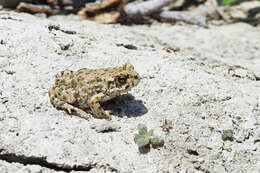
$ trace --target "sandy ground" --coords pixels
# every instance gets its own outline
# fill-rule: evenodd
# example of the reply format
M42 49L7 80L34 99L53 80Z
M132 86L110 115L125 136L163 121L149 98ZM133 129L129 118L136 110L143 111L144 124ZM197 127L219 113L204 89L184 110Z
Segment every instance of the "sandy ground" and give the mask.
M40 18L26 14L1 11L0 18L0 173L25 173L75 172L159 173L223 173L227 172L238 173L260 173L260 82L260 29L241 23L217 27L212 26L208 29L187 25L154 24L150 26L144 25L135 26L107 25L98 24L87 21L75 21L56 18L48 19ZM49 87L53 84L55 74L60 71L66 69L76 70L82 68L95 68L117 66L130 61L142 77L140 84L129 93L132 94L121 98L120 104L113 106L114 116L112 121L93 119L87 120L74 116L69 116L65 112L55 109L50 103L47 92ZM139 123L143 123L150 129L154 129L155 133L163 137L165 142L164 146L156 149L152 148L147 153L140 153L133 139ZM161 126L165 119L173 121L173 125L169 132L163 132ZM165 45L181 48L179 52L171 53L164 50ZM226 130L231 130L233 134L233 140L222 140ZM116 130L102 131L103 128L112 126ZM57 30L51 28L59 26Z

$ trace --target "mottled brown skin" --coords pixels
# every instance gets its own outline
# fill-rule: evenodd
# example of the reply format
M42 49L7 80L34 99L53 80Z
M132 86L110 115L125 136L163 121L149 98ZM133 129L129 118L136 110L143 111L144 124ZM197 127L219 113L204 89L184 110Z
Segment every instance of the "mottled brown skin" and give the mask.
M111 99L115 97L128 92L132 88L138 84L140 80L139 74L135 71L133 66L130 64L124 64L123 66L117 67L106 68L96 69L81 69L77 71L72 71L66 70L59 73L54 77L56 77L54 86L49 89L49 94L51 102L56 108L60 109L65 110L70 114L72 114L88 119L89 115L83 109L90 108L96 118L102 118L110 120L111 119L111 115L109 111L105 111L101 106L100 103Z

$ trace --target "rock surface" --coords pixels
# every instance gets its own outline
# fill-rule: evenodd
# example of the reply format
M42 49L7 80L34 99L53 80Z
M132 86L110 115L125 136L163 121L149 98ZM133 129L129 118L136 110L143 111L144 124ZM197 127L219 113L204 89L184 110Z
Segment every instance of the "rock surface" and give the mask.
M0 147L0 172L17 172L22 173L33 172L94 172L142 173L181 172L211 172L215 173L232 172L260 172L260 166L260 59L260 30L249 25L241 23L206 29L188 25L178 25L158 24L138 26L104 25L94 23L87 21L75 21L56 18L50 19L39 18L27 14L1 11L0 16ZM130 95L120 98L120 104L112 105L115 116L112 121L107 124L106 120L98 120L93 118L88 121L55 109L50 103L47 92L48 88L53 84L54 76L57 72L66 69L76 70L80 68L96 68L121 65L126 62L131 62L143 78L139 85L130 92L135 98ZM140 153L133 139L137 131L137 125L141 122L164 138L165 142L163 147L155 149L151 148L147 153ZM161 126L166 119L172 121L173 125L169 132L163 132ZM223 131L232 130L233 140L222 140ZM180 52L170 53L162 49L166 46L180 47Z
M229 7L223 10L226 16L225 15L226 20L230 22L245 21L250 23L254 25L259 25L260 23L260 2L258 1L246 1L238 5L232 6Z

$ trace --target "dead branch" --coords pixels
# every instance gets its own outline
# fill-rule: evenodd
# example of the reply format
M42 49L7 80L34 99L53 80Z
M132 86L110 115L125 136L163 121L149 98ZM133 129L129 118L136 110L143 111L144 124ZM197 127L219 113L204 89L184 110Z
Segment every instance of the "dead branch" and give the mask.
M183 11L168 11L167 10L160 12L158 15L159 18L162 19L169 21L182 21L193 24L205 27L207 27L206 17L193 12Z
M36 13L40 13L53 14L54 12L54 11L50 6L46 5L36 5L28 3L22 2L15 8L19 11L33 13L33 14Z
M103 0L98 3L94 3L86 4L85 8L81 9L82 10L77 13L83 18L85 18L90 20L95 21L99 23L108 24L115 23L120 16L124 1L120 0Z
M177 0L148 0L150 1L146 1L137 3L135 2L129 3L124 7L124 11L128 17L139 16L146 16L154 13L160 11L160 9Z

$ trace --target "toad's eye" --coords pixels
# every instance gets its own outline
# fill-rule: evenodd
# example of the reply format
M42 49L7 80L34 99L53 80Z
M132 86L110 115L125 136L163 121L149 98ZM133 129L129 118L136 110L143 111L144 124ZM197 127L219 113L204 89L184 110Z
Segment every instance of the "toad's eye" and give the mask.
M125 84L127 80L127 77L123 75L119 75L121 76L117 76L116 79L118 82L118 83L123 84Z

